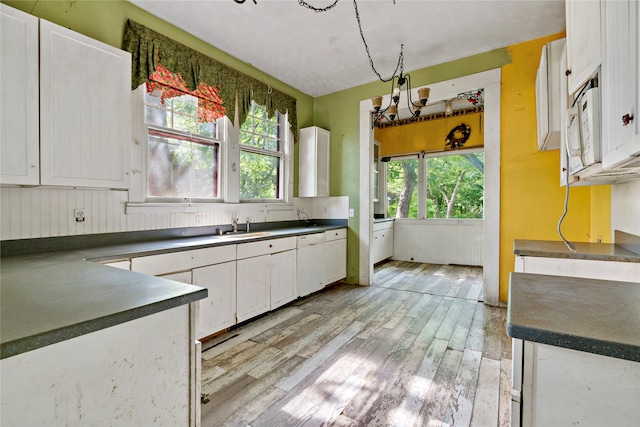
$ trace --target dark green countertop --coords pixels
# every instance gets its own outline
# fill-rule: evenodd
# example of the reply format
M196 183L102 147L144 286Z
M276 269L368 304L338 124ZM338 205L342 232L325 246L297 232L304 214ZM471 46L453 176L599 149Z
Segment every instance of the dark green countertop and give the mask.
M208 291L204 288L115 268L98 263L156 254L315 233L345 227L345 225L322 225L313 227L291 226L274 229L267 234L245 239L207 235L134 242L127 240L128 233L110 237L94 235L34 242L39 239L10 242L7 246L18 251L17 255L2 257L0 272L0 358L6 358L75 337L206 298ZM50 249L46 252L32 253L34 244ZM72 250L68 244L79 242ZM113 244L104 246L105 239ZM116 245L113 241L129 242Z
M612 357L640 362L640 283L612 281L521 273L510 273L509 298L507 318L507 333L510 337Z

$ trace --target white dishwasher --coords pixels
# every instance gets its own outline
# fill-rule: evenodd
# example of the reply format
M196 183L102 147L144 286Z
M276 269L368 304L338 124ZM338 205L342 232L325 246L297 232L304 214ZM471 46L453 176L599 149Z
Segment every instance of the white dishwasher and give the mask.
M297 237L297 293L299 297L311 294L323 288L326 283L326 270L325 237L324 233L317 233Z

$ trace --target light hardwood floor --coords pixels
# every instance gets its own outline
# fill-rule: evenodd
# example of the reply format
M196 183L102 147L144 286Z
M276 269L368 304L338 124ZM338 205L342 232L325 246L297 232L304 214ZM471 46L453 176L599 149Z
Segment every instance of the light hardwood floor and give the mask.
M216 338L204 346L216 344L202 353L202 422L203 426L365 426L509 426L510 411L511 342L505 333L506 309L486 306L481 301L482 269L478 267L448 266L390 261L375 268L373 286L336 285L244 325Z

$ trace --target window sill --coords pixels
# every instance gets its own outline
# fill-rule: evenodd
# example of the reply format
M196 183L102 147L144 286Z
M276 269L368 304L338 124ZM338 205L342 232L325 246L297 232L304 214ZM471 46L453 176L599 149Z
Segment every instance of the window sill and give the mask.
M239 203L223 203L219 202L215 203L170 203L166 202L162 203L158 202L127 202L125 208L125 214L143 214L174 213L188 213L211 212L225 212L237 210L239 205L244 209L253 209L265 211L274 210L293 210L295 206L291 203L286 203L282 201L269 201L243 202Z

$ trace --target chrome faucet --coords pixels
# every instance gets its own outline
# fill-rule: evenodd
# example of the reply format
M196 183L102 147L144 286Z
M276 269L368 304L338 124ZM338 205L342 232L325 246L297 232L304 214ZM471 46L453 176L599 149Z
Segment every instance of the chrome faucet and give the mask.
M232 219L232 231L233 233L237 233L238 229L237 230L238 222L238 218L234 218L236 219Z

